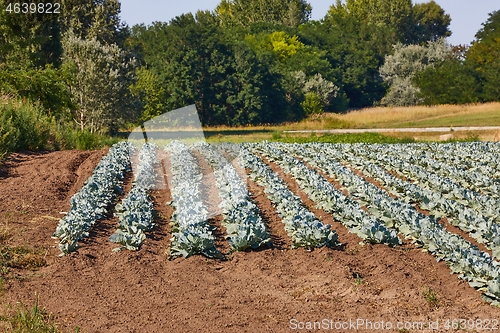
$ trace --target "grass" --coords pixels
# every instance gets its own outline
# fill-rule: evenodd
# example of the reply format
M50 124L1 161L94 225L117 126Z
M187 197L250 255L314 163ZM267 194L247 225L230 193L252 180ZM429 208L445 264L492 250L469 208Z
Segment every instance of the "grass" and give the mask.
M250 126L233 128L222 126L203 128L207 141L211 143L224 142L254 142L266 140L273 141L290 140L286 142L297 140L309 141L305 138L310 137L309 133L295 134L284 132L292 130L313 130L363 128L393 128L444 127L471 126L500 126L500 102L474 105L445 105L429 107L425 106L392 108L386 107L369 108L350 112L345 114L326 113L322 115L306 119L301 122L275 125ZM386 133L385 136L392 137L407 141L411 138L417 141L441 141L439 135L451 133L449 131L441 133L419 133L415 132L399 133ZM471 132L453 132L454 140L463 140L478 135L478 139L485 140L492 140L500 135L494 131ZM360 137L348 135L343 138L337 137L338 142L359 142ZM324 140L331 140L334 138L330 137Z
M5 245L0 248L0 269L3 271L8 271L9 268L24 269L33 271L46 266L47 264L45 257L46 254L44 249L36 249L30 248L23 246L11 246Z
M422 293L422 295L430 307L432 307L436 308L439 306L439 302L436 291L430 287L427 287Z
M44 309L39 307L38 295L32 307L29 307L22 303L18 304L14 309L10 309L7 315L0 316L0 321L6 323L5 332L12 333L57 333L61 332L57 327L53 317ZM81 330L78 326L74 331L76 333Z
M424 127L480 126L500 126L500 103L491 103L471 105L451 105L429 106L401 107L380 107L364 109L341 115L330 114L326 118L332 118L338 122L342 122L351 124L353 128L383 128Z
M288 143L308 143L312 142L335 143L368 143L372 144L379 143L408 143L415 142L414 138L404 137L401 138L388 136L377 133L364 133L354 134L348 133L346 134L327 134L319 136L314 135L310 135L307 137L294 137L296 136L278 138L270 141L276 141Z

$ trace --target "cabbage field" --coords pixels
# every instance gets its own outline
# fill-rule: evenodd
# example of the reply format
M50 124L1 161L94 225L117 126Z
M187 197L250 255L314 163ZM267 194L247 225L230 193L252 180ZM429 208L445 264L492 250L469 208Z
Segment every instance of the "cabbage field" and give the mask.
M465 143L364 144L339 144L311 143L307 144L257 143L211 145L203 142L188 145L179 141L173 141L163 147L150 142L138 147L129 142L118 143L111 148L82 188L70 200L70 209L60 221L53 235L58 238L61 255L76 251L81 240L90 236L90 231L99 221L112 215L118 217L118 226L109 241L119 244L115 250L140 250L155 225L153 202L150 192L168 187L173 201L162 203L173 206L174 212L170 219L170 258L204 255L209 258L221 259L236 251L273 247L273 237L258 205L253 199L246 183L252 182L261 187L283 223L283 227L294 248L302 247L310 250L320 247L340 248L343 241L331 225L323 223L321 216L316 216L277 172L277 168L294 179L299 187L318 208L333 216L334 220L359 237L360 242L398 247L405 242L413 243L449 266L451 272L483 293L483 299L495 305L500 304L500 144L480 142ZM219 211L213 212L207 205L208 198L204 197L200 188L206 176L200 168L200 157L212 168L215 189L219 196ZM217 228L210 220L215 215L219 215L230 251L224 251L217 246L215 232ZM123 178L133 170L133 184L128 193L123 193ZM452 225L470 236L466 239L458 233L447 230L447 225Z

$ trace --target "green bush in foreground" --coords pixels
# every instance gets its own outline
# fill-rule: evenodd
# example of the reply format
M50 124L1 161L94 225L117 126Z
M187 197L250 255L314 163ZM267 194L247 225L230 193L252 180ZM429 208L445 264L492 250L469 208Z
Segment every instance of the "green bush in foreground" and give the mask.
M81 149L83 150L94 149L112 145L121 139L79 130L67 123L61 122L56 122L54 118L46 115L41 106L31 104L18 102L9 102L5 104L0 104L0 160L4 159L9 153L26 150L31 151L73 149Z

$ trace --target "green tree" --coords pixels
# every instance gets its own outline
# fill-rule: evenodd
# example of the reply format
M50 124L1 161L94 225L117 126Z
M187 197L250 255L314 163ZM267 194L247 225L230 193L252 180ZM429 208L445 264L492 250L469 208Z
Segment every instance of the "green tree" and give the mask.
M396 38L393 42L399 41L404 42L411 29L412 19L412 4L411 0L347 0L344 4L341 0L337 0L331 7L327 15L329 16L352 17L358 22L385 28L391 34Z
M429 41L437 41L439 38L452 36L448 26L451 24L451 19L450 15L445 13L444 9L433 0L426 3L418 3L413 6L414 34L415 34L412 42L418 44Z
M444 61L450 54L450 49L443 38L435 42L429 42L427 46L415 45L404 45L400 43L394 45L394 54L386 56L384 64L380 69L380 75L388 85L389 89L386 95L381 102L383 105L396 106L407 106L419 104L421 100L419 97L419 88L413 85L412 80L415 75L428 67Z
M476 39L466 54L467 62L477 70L484 79L483 95L482 97L484 101L496 101L500 100L500 71L500 10L491 13L481 29L476 34Z
M216 12L222 25L227 26L241 25L247 27L254 23L260 22L264 22L277 24L281 24L292 27L296 27L308 21L310 17L312 9L311 5L304 0L222 0L220 4L216 7Z
M124 33L126 30L120 19L121 6L119 0L61 0L61 14L59 18L62 34L71 31L78 37L84 39L95 39L101 43L107 44L111 44L115 43L121 46L124 41Z
M20 14L10 13L6 11L7 5L16 3L15 1L7 0L0 0L0 6L2 9L0 12L0 65L7 64L12 67L21 68L37 67L40 68L50 64L57 66L62 51L60 42L59 25L56 15L40 13L30 14Z
M308 79L306 75L303 71L297 71L295 76L305 95L305 99L304 103L309 106L314 105L318 100L320 103L321 111L340 111L333 109L335 105L335 99L339 96L340 88L330 81L322 77L322 75L318 73ZM306 114L319 113L316 111L312 112L305 109Z
M399 42L406 44L421 44L430 41L435 41L442 37L447 37L451 35L449 28L451 21L450 16L444 12L443 8L432 0L428 3L412 4L411 0L348 0L344 2L339 0L331 7L328 13L329 16L351 17L359 22L380 27L384 27L392 39L391 45Z
M322 75L334 83L341 89L340 96L346 95L349 107L357 108L371 106L382 98L386 90L377 69L383 64L384 55L390 52L392 40L388 30L383 27L366 24L340 10L335 6L333 6L322 22L311 22L301 27L300 36L306 45L312 45L324 52L332 70L332 76Z
M88 130L92 132L105 132L116 129L120 123L133 117L133 110L128 103L130 101L128 88L132 82L132 71L133 63L128 62L124 52L116 44L110 45L101 44L97 39L85 40L80 38L69 32L63 37L63 68L72 74L67 83L73 98L73 103L77 106L72 118L82 130Z
M455 56L447 59L434 67L430 66L421 72L417 73L413 79L413 83L417 87L419 91L418 95L426 105L449 104L457 104L476 103L481 102L482 88L482 79L477 71L466 62Z

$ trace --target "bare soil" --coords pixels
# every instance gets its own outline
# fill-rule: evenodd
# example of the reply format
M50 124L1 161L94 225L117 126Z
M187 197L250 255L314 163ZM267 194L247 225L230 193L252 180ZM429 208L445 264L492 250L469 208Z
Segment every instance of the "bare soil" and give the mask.
M62 330L70 331L78 326L84 332L291 332L291 323L330 320L334 322L361 319L390 322L395 326L399 322L439 320L440 329L432 332L444 332L445 319L500 319L500 310L482 301L480 293L453 275L445 264L409 244L392 249L384 245L359 245L360 240L326 214L314 208L291 178L285 178L291 188L326 223L332 224L339 234L339 240L347 245L336 249L294 250L279 218L260 187L249 181L249 188L273 235L275 246L264 250L236 253L227 261L213 260L200 256L167 260L170 234L169 220L173 210L165 203L171 199L168 189L151 193L158 211L157 226L149 235L141 250L112 252L116 246L107 239L114 232L116 221L111 217L98 223L92 237L82 242L79 251L60 258L57 241L50 238L62 214L69 209L69 199L83 184L106 150L14 154L0 172L0 226L9 228L10 236L4 243L14 246L43 248L48 265L36 271L17 270L14 278L6 278L0 297L3 311L19 301L31 306L38 295L40 305L52 313ZM430 288L436 292L436 302L430 302L424 295ZM356 331L369 332L364 325ZM425 332L430 330L411 330L407 332Z

